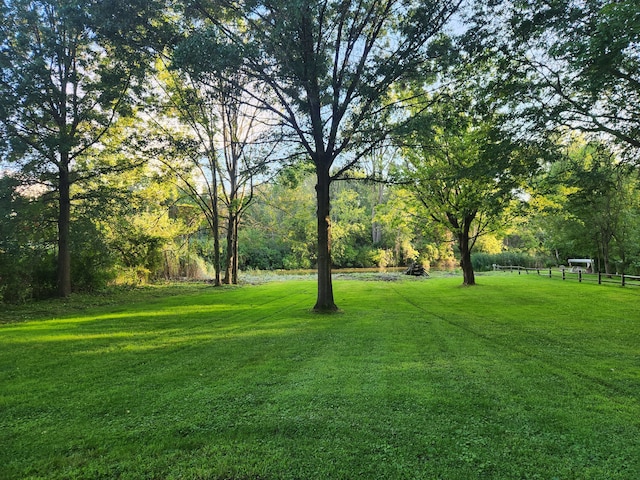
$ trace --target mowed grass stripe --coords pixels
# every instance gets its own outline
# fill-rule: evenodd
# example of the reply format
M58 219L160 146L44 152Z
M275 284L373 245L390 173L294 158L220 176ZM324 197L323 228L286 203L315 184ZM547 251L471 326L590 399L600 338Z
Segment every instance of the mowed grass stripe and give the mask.
M459 279L392 282L335 281L336 295L342 314L318 315L309 312L315 293L314 281L289 282L222 290L204 289L195 294L155 299L148 305L106 307L51 321L34 321L0 326L0 444L0 478L623 478L634 478L639 471L637 438L640 431L637 291L554 282L546 278L482 277L478 288L458 288ZM608 304L584 308L584 291L593 300L605 299Z
M542 439L551 453L555 448L558 454L544 461L545 465L560 478L605 478L609 475L621 478L633 478L638 474L637 441L627 450L618 432L636 432L640 424L637 415L640 381L639 348L640 332L638 303L640 296L638 290L606 289L593 285L582 285L557 282L543 278L524 279L500 277L482 280L478 289L457 288L446 293L440 290L454 286L445 282L434 283L430 298L425 304L425 311L435 311L442 322L462 331L446 328L448 340L464 339L445 356L454 359L456 375L464 374L446 389L452 393L462 386L470 399L469 403L480 402L476 412L495 412L491 424L503 432L486 437L478 431L473 438L484 439L494 452L499 451L502 438L506 440L504 451L509 452L513 425L518 426L515 444L520 443L522 433L531 431L536 443ZM611 460L620 463L622 470L594 473ZM610 444L612 456L601 456L600 446ZM574 457L569 462L561 452L574 452ZM454 405L465 404L461 397ZM574 469L582 463L579 475ZM520 477L517 467L512 474Z
M0 418L19 420L25 428L22 433L27 433L36 423L43 436L35 435L36 444L26 451L21 448L22 442L7 442L8 465L25 454L63 446L80 433L80 437L101 431L104 420L118 419L114 432L137 434L174 421L177 417L166 414L176 407L178 412L189 402L190 388L199 387L208 371L215 380L217 370L231 378L261 355L254 352L261 342L278 336L278 330L287 326L260 321L307 298L306 288L272 294L268 285L249 303L246 298L247 290L238 289L225 291L209 289L205 295L169 298L165 303L158 299L145 309L135 305L128 316L117 307L118 313L85 314L58 319L6 325L0 331L2 365L8 381L2 380L3 399L15 395L11 407ZM126 427L128 418L134 411L146 421L135 428ZM66 451L54 453L62 459ZM12 350L22 342L23 348Z

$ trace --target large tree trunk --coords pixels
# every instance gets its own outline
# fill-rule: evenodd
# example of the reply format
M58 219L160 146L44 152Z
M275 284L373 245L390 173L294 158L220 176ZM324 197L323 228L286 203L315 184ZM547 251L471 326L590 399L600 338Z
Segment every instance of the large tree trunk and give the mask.
M458 235L458 246L460 253L460 264L463 274L463 285L470 286L475 285L475 276L471 258L471 250L469 233L471 221L465 220L462 230Z
M71 207L70 196L70 177L68 165L68 154L63 154L60 162L59 173L59 202L58 225L58 247L57 270L57 288L58 296L63 297L68 297L71 293L71 264L70 241L70 225L71 221L70 214Z
M471 260L471 253L468 246L469 244L467 237L466 241L460 240L459 247L460 253L461 255L460 264L463 274L463 284L468 286L475 285L475 276L473 266Z
M329 168L318 164L316 168L317 178L317 183L316 187L317 197L317 226L318 248L318 285L317 300L314 310L320 312L332 312L338 309L334 301L332 285L331 270L331 230L330 207L330 183Z

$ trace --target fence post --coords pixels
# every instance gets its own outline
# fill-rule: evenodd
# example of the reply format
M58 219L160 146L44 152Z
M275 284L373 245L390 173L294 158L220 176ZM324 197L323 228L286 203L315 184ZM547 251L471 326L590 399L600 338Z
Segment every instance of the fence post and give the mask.
M582 282L582 272L583 271L579 270L579 282Z
M566 279L566 275L564 267L562 270L562 280L565 280Z
M622 273L621 278L621 283L624 288L625 285L625 277L624 273Z
M601 277L602 277L600 270L598 273L598 284L601 285L602 281Z
M553 269L549 268L549 278L553 277L552 276L552 270Z
M540 271L538 267L536 270L537 270L537 274L540 275Z

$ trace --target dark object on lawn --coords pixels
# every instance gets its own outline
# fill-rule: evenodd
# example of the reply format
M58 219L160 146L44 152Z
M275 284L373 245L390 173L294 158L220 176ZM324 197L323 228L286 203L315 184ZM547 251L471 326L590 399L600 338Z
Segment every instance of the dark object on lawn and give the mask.
M422 265L412 262L409 266L405 272L406 275L419 276L429 276L425 269Z

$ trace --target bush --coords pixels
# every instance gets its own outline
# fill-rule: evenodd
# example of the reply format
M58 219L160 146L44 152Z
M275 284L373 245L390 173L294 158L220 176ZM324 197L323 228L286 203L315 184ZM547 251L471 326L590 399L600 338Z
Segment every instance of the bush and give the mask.
M115 285L137 286L147 284L149 280L151 272L147 269L141 266L135 267L125 267L120 266L116 268Z
M282 240L277 237L255 229L249 228L239 230L239 268L243 270L268 270L288 268L285 264L285 258L287 258L286 262L292 264L291 268L303 268L297 265L298 259L292 253Z
M372 260L379 268L385 268L393 265L395 260L393 251L389 249L383 249L379 248L374 250L373 250L371 254Z
M269 270L285 268L284 262L289 261L295 263L295 259L291 256L285 256L281 249L274 245L266 245L258 246L241 243L239 247L239 267L242 269ZM300 268L298 265L291 268Z
M54 296L56 291L56 261L53 252L31 249L23 249L12 252L4 252L0 257L0 299L6 303L23 303L30 300L48 298Z
M74 239L72 245L71 263L72 287L74 291L93 291L102 289L115 280L115 259L99 232L96 230L93 235L86 235L74 234Z

